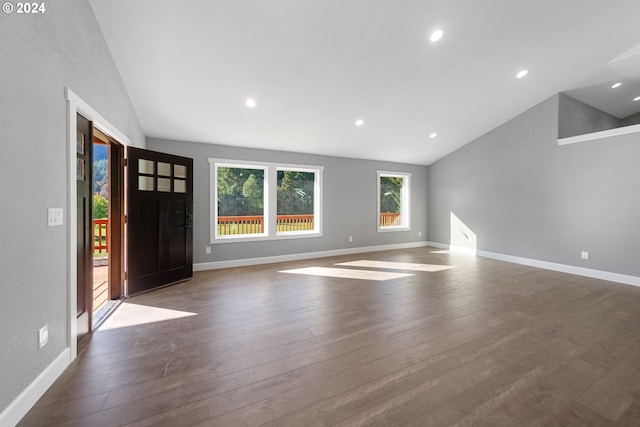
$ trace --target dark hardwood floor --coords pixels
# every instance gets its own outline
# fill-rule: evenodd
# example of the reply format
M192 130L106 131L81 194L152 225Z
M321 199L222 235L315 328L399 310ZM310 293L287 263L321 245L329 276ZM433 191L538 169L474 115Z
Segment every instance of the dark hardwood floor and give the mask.
M516 426L539 425L595 426L640 426L640 288L427 248L419 248L196 273L194 280L128 299L83 348L79 356L21 422L21 426L287 426ZM383 263L353 263L364 260Z

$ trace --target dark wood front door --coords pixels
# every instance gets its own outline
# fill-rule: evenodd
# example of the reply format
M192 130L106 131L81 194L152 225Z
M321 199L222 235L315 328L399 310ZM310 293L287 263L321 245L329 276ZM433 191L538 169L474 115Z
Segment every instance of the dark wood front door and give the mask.
M193 159L130 147L127 150L128 203L127 216L127 275L129 295L146 291L191 278L193 270L193 228Z
M77 197L76 203L77 215L77 275L76 279L77 301L77 341L80 342L91 330L92 315L91 300L92 296L93 268L93 231L92 208L92 160L93 124L78 113L77 118L76 153Z

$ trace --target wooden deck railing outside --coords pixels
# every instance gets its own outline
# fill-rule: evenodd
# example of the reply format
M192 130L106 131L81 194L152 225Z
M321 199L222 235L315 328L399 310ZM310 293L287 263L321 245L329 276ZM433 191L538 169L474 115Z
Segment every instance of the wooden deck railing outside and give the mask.
M219 216L217 221L218 231L218 235L260 234L264 232L264 217L260 215L254 216ZM276 219L278 232L295 231L305 231L314 229L314 214L307 214L305 215L278 215Z
M284 231L299 231L314 230L314 217L313 213L308 215L277 215L277 231L281 232Z
M109 220L107 219L93 219L94 229L94 238L93 243L94 255L96 251L100 254L108 252L108 236L109 228L108 224Z
M93 312L95 313L106 304L109 299L109 267L104 263L105 257L108 253L109 231L109 219L93 219L94 230L93 243L94 254L93 275Z
M401 219L400 217L400 213L380 213L380 226L396 226L401 225L400 223Z
M222 216L218 217L218 235L260 234L264 233L264 217L260 215L253 216ZM277 215L277 232L315 230L314 214L308 214L306 215ZM108 249L108 219L94 219L94 252L103 253L107 253ZM380 213L380 226L392 226L399 225L400 217L400 213Z
M259 234L264 233L264 221L263 216L219 216L217 224L218 226L218 235Z

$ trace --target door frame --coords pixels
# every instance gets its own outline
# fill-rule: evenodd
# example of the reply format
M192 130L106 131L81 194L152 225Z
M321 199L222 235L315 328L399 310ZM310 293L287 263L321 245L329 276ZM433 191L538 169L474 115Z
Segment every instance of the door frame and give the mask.
M124 282L126 278L124 273L125 259L125 197L125 157L126 147L111 136L105 134L93 126L94 135L93 144L94 150L97 143L103 145L108 148L108 221L108 251L107 300L118 300L125 296ZM97 324L92 316L91 330L95 331L108 316L101 318ZM92 306L92 315L96 315L96 307ZM92 292L93 302L95 302L95 287ZM95 286L95 265L94 267L93 285ZM96 136L96 132L102 135L102 137Z
M76 114L80 114L92 122L94 127L116 140L126 147L132 145L131 140L127 137L69 88L65 86L65 97L67 105L67 202L66 210L67 235L67 285L68 301L67 324L67 344L70 350L70 363L77 357L77 326L76 322L77 300L77 254L76 250L77 234L76 198L77 194L76 183L76 131L77 123ZM126 262L126 257L123 253L123 262Z

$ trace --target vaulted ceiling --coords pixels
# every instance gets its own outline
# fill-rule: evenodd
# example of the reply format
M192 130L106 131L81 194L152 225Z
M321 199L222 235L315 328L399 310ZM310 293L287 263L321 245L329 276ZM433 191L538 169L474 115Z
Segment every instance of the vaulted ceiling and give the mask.
M239 0L89 0L147 136L189 141L422 164L430 164L556 93L565 92L617 116L628 116L640 110L640 70L640 1L632 0ZM431 34L439 28L445 33L438 42L430 41ZM520 70L529 70L525 78L515 78ZM255 108L246 106L247 99L255 100Z

